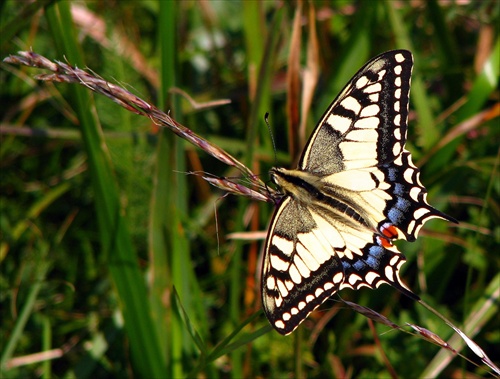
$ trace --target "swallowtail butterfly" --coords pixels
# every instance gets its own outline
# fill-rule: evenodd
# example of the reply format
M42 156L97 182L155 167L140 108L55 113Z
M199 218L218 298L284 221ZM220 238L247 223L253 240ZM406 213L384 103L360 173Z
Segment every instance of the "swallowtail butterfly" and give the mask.
M326 111L310 137L302 153L297 169L272 168L270 172L271 178L281 192L267 237L261 283L263 306L267 317L274 328L283 335L291 333L308 315L328 298L343 288L358 289L362 287L375 288L384 283L391 285L413 299L420 299L400 279L399 272L406 259L391 242L397 239L414 241L423 224L431 218L440 218L454 222L452 218L430 206L426 200L427 191L419 180L419 170L412 162L411 155L405 148L411 75L413 60L410 51L397 50L384 53L374 58L358 71Z

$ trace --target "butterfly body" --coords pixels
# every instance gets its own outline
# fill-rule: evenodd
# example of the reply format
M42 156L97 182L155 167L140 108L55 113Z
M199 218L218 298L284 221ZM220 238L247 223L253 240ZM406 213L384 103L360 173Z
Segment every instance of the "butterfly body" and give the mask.
M291 197L305 208L313 206L326 218L333 220L341 220L346 224L354 228L364 228L372 226L369 219L360 202L352 201L356 198L355 193L349 193L346 189L331 183L325 181L322 177L306 171L296 170L288 170L281 168L273 168L271 171L271 179L286 195Z
M391 285L414 299L419 299L399 278L399 271L406 259L391 242L396 239L414 240L425 221L433 217L454 220L430 206L426 200L426 191L419 179L419 171L412 163L410 154L405 148L411 71L413 63L411 53L403 49L385 53L371 60L355 75L326 111L306 144L297 169L272 168L270 175L281 194L267 237L262 275L262 300L266 315L276 330L282 334L289 334L316 308L329 297L342 288L358 289L364 287L375 288L384 283Z

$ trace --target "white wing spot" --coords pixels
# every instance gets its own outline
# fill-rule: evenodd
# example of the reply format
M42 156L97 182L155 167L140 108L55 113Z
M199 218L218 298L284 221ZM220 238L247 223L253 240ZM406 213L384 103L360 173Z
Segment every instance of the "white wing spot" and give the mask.
M406 182L411 183L413 183L413 176L414 172L415 172L413 168L408 167L405 171L404 170L403 176Z
M310 271L316 271L320 266L320 265L311 252L305 248L302 244L298 244L297 247L297 253L302 259L305 264Z
M286 280L285 283L286 286L289 291L291 291L294 287L294 285L292 281Z
M379 94L377 93L373 93L375 94L370 94L369 97L370 101L374 102L375 103L379 101Z
M363 76L359 78L356 83L356 87L359 89L364 87L369 81L367 77L365 76Z
M347 134L347 138L351 140L358 141L369 142L367 141L376 142L378 138L378 134L375 129L363 129L361 130L355 130Z
M384 280L379 280L376 285L376 288L378 288L383 284L391 284L388 281Z
M385 269L385 275L389 280L390 282L394 282L394 272L392 267L390 266L386 266Z
M298 270L301 276L305 278L309 278L311 272L307 266L299 255L296 255L294 258L294 263Z
M394 73L399 76L400 75L401 75L402 70L402 66L400 65L398 65L394 67Z
M416 225L416 221L415 220L411 220L411 221L408 226L407 231L409 234L413 234L413 231Z
M419 194L421 193L421 189L418 187L412 187L412 188L409 193L410 197L417 202L419 201Z
M358 284L356 288L357 289L364 287L371 288L367 283L362 282L360 284L359 282L359 286Z
M377 159L377 154L376 147L373 143L369 142L342 142L339 146L344 156L355 157L358 159Z
M418 220L419 219L423 217L428 213L430 212L430 210L426 208L420 207L422 208L417 209L413 214L414 218Z
M393 145L393 154L394 156L398 156L401 152L402 148L401 149L401 144L398 142Z
M298 308L294 307L292 308L291 309L291 314L293 315L297 315L299 312Z
M294 247L293 241L289 240L285 238L275 235L272 237L271 244L276 247L286 255L288 256L292 255Z
M283 314L283 319L284 321L288 321L292 318L291 317L290 313L286 312L284 313Z
M397 270L396 270L398 273L401 267L405 262L404 260L400 260L397 265Z
M403 62L405 59L403 54L399 53L395 55L395 60L399 63Z
M285 285L281 280L277 280L277 286L279 291L282 296L282 297L286 297L288 295L288 291Z
M400 112L400 101L395 101L394 104L394 109L396 112Z
M394 131L394 136L397 140L401 140L401 130L399 128L395 128Z
M347 283L343 283L340 287L339 290L341 290L345 288L355 289L352 286Z
M362 278L359 276L355 274L351 274L349 277L349 282L351 285L355 285L357 281L362 281Z
M366 107L365 107L361 110L360 117L370 117L375 116L380 112L380 108L377 104L373 104Z
M396 126L400 126L401 124L401 116L402 115L398 114L394 117L394 123Z
M380 83L375 83L367 87L362 91L365 93L375 93L380 92L382 91L382 87Z
M275 324L276 328L280 329L284 329L285 327L285 325L283 321L279 320L275 322Z
M349 260L353 260L354 258L353 252L349 249L346 249L343 253L344 254L343 256L348 258Z
M304 301L300 301L298 305L299 310L303 310L306 306L306 302Z
M396 77L395 80L395 84L397 87L401 87L402 81L401 82L401 77Z
M354 97L350 96L346 98L340 103L341 107L342 105L345 109L353 111L356 114L358 114L361 109L361 105L359 103Z
M366 282L372 285L373 281L380 276L378 273L371 271L367 273L365 277Z
M351 127L352 121L350 118L344 117L337 115L333 115L332 113L327 119L327 123L333 128L343 134L344 133Z
M294 264L290 266L289 273L290 277L294 283L299 284L302 282L302 277L298 270L296 265Z
M352 160L346 160L345 159L344 164L346 171L349 170L355 170L360 168L364 169L364 168L376 166L378 163L377 159L354 159Z
M317 229L313 229L313 233L299 233L297 237L303 246L307 246L310 252L314 251L314 258L318 263L322 264L331 258L330 248L330 244L327 239L323 238L318 238ZM318 224L318 229L326 228L331 229L331 225L329 223L321 224L322 217L321 220L315 220Z
M308 303L314 300L316 298L312 295L307 295L305 301L306 299L307 304Z
M325 291L321 288L317 288L315 292L315 296L318 297Z
M277 307L280 307L281 306L283 302L283 298L281 296L277 298L275 298L275 303Z
M401 258L397 255L396 255L394 256L393 256L389 262L390 267L391 266L394 266L398 261Z
M375 129L379 126L380 122L379 118L377 117L370 117L368 118L364 118L360 119L356 122L354 126L359 129Z
M269 276L266 281L266 285L268 289L272 290L274 289L276 285L276 281L274 277L270 276Z
M271 266L275 269L279 270L280 271L287 271L290 265L291 264L287 261L282 260L279 256L275 254L271 254L270 257Z
M328 282L324 284L324 290L327 291L333 288L334 288L334 284L330 282Z
M385 70L381 70L378 74L378 81L381 81L385 75L387 71Z
M399 88L397 89L396 89L395 93L395 97L396 99L400 99L401 97L401 89Z

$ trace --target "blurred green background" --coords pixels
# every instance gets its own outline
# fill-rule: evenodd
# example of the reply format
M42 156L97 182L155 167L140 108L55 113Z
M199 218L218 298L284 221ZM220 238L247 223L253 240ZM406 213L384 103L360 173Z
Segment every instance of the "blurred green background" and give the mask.
M419 337L372 324L333 297L287 338L272 331L261 310L259 284L261 248L274 206L224 194L186 171L200 170L230 178L238 173L164 130L80 86L35 81L40 70L1 63L0 186L0 370L3 378L41 377L45 378L318 377L488 377L487 372L451 355ZM397 244L408 259L401 278L428 303L468 333L495 361L500 355L499 286L500 217L498 168L500 139L498 1L445 2L363 1L260 2L256 1L61 1L9 2L0 3L1 58L25 49L89 70L162 108L183 124L240 159L267 182L267 172L276 162L264 115L268 111L278 151L278 164L290 168L300 148L295 120L301 88L290 89L286 75L298 75L307 85L309 72L317 70L320 75L310 110L304 113L308 134L328 105L356 71L371 57L388 50L403 48L413 51L415 62L412 82L410 124L407 147L422 170L421 179L429 191L429 202L460 221L458 227L437 219L427 224L417 242ZM399 324L414 323L448 339L453 333L443 322L387 285L377 290L341 291L342 298L372 308ZM229 98L231 104L195 109L185 97L171 91L175 86L200 103Z

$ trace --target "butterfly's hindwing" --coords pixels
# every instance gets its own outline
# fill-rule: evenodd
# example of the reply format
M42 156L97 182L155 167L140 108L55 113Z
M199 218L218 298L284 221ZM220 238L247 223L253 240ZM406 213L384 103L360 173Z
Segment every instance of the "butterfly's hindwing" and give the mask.
M402 265L406 262L406 258L388 240L376 235L371 242L367 243L361 248L362 256L354 256L353 259L344 259L342 262L346 279L341 285L339 289L348 288L356 290L363 287L376 288L383 284L389 284L415 300L419 299L401 280L399 276L399 271Z
M386 282L414 299L419 299L400 279L399 272L406 259L390 241L397 239L415 240L420 229L427 220L435 217L454 220L430 206L426 200L426 190L419 180L419 171L412 163L410 153L405 149L411 72L413 63L411 53L402 49L385 53L371 60L354 76L324 114L306 145L296 170L277 168L271 169L271 177L284 194L275 213L268 233L262 275L262 296L265 314L279 333L287 334L294 330L310 312L338 290L346 287L356 289L363 287L375 288Z
M344 274L339 256L335 254L335 246L343 243L328 232L338 233L333 226L321 227L314 219L311 213L299 203L288 197L283 202L278 209L273 219L266 245L266 255L263 267L262 278L262 299L266 314L272 325L282 334L287 334L294 330L306 317L313 310L339 289L340 284L344 281Z

